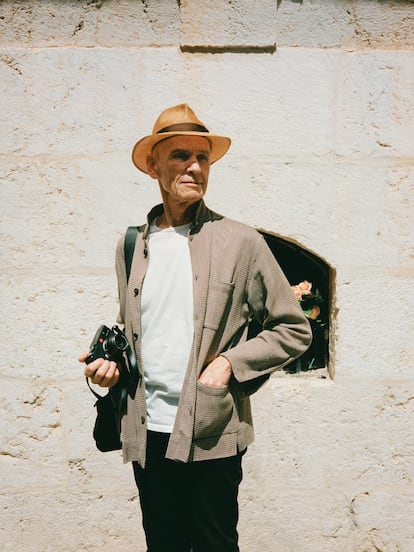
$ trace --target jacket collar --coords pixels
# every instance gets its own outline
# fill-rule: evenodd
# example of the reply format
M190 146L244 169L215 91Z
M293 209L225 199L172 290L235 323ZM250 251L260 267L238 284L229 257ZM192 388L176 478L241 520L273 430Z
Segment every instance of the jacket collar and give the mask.
M196 210L194 218L192 222L190 230L190 234L196 233L200 230L204 223L215 219L222 218L220 215L218 215L212 211L205 205L204 200L200 200ZM147 216L147 222L144 228L143 233L143 239L146 240L148 236L151 222L164 213L164 208L163 203L157 205L151 209Z

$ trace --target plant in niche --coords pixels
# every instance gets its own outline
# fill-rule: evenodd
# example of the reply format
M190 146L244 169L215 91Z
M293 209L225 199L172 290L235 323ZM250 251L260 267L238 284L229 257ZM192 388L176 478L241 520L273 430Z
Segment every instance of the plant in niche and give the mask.
M307 280L291 286L294 293L304 313L308 319L312 330L313 340L311 345L307 351L293 363L294 372L306 371L326 367L326 360L327 356L326 351L327 337L326 339L327 325L320 317L321 311L321 306L324 302L324 298L320 294L318 289L312 291L312 283Z

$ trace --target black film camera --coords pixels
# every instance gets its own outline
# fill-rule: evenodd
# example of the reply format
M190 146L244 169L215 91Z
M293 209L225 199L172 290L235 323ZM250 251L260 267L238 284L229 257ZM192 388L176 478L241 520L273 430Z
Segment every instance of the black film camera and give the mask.
M138 368L135 356L124 333L120 330L118 326L113 326L111 329L102 324L98 329L90 345L90 353L84 363L89 364L98 358L102 358L117 362L120 368L120 378L119 385L124 388L129 395L134 398L141 377ZM128 363L124 362L126 357Z
M119 361L123 356L123 354L129 346L128 341L124 333L116 326L113 326L111 330L106 326L102 324L97 331L90 345L90 354L86 360L86 365L99 358L104 358L108 360Z

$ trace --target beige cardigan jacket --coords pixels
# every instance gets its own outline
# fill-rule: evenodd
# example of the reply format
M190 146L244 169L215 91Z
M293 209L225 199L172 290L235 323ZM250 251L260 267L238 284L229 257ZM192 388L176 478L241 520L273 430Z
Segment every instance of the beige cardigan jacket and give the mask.
M193 272L194 316L194 339L181 394L176 419L167 450L167 457L177 461L187 462L227 457L245 449L254 439L250 402L248 395L259 387L273 371L282 367L304 352L312 341L310 327L286 279L261 235L252 228L214 213L201 200L188 238ZM141 366L140 345L140 297L149 255L147 243L150 222L163 211L161 205L154 208L149 215L147 224L139 228L128 286L126 280L123 238L118 242L116 260L120 307L118 322L124 325L129 342L133 345L139 366ZM122 422L123 461L137 461L144 467L146 446L146 406L143 379L134 400L128 397L128 411ZM214 389L200 383L198 377L205 366L219 354L225 356L232 364L233 376L228 386ZM253 315L263 326L263 330L254 338L247 340L248 321Z

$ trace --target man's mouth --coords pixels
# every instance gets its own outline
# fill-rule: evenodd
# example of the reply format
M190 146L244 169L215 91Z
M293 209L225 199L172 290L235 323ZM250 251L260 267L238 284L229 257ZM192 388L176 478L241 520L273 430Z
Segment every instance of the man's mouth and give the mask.
M201 186L201 183L193 180L182 180L181 183L185 185L192 186Z

